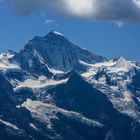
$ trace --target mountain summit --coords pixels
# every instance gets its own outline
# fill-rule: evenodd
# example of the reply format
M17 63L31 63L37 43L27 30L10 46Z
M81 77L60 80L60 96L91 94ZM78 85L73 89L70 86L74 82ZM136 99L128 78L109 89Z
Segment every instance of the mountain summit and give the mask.
M37 36L30 40L20 52L16 54L14 58L13 59L19 63L22 68L23 69L24 69L31 72L32 68L33 69L35 73L36 71L39 72L35 67L37 66L39 67L43 67L44 70L48 68L51 69L56 69L62 71L70 71L73 69L75 69L79 71L83 71L85 70L85 66L83 66L80 62L82 61L86 63L93 64L99 62L103 62L107 60L106 58L96 55L84 49L83 49L72 43L63 35L62 34L55 31L50 31L46 36L42 37Z

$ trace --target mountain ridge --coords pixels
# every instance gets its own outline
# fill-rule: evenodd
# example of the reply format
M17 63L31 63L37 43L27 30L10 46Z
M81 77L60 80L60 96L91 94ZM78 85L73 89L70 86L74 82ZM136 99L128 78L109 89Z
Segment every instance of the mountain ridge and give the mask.
M140 86L139 82L140 72L140 66L135 62L129 61L122 57L117 58L112 60L108 60L104 57L92 53L72 43L62 34L55 31L52 31L43 37L37 36L27 42L24 48L17 53L9 51L0 55L0 94L2 95L0 98L3 112L0 111L0 136L2 136L2 140L9 140L10 136L15 140L23 139L32 140L54 140L52 139L60 140L64 139L69 140L94 140L139 140L140 134L139 135L140 127ZM11 107L6 106L11 103ZM19 136L18 130L21 132ZM13 112L16 113L12 116Z
M41 60L40 64L43 65L43 63L47 64L48 67L56 69L63 71L69 71L73 69L79 69L80 65L82 67L80 63L79 64L79 59L80 59L86 62L92 63L104 61L106 60L106 58L99 56L93 54L75 45L65 38L65 36L63 36L57 33L57 34L53 31L54 32L49 32L46 36L42 37L35 37L26 44L24 48L20 52L16 54L14 58L19 60L16 61L21 61L22 57L26 58L29 60L24 60L26 64L22 64L25 66L20 66L24 68L26 66L30 68L31 70L31 67L32 59L36 59L36 57ZM30 60L30 62L27 61Z

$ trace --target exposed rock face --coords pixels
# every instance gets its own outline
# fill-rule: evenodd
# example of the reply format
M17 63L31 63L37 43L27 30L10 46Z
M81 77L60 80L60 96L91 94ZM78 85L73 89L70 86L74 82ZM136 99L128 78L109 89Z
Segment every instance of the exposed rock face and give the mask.
M49 73L47 66L50 68L52 68L63 71L69 71L73 69L81 70L82 71L85 69L83 65L78 61L85 61L83 62L94 64L92 63L102 62L106 61L106 58L93 54L86 50L82 49L79 47L75 45L68 40L62 35L55 32L50 32L50 33L43 37L35 37L28 42L25 46L23 50L22 50L17 54L15 55L14 60L18 61L22 68L23 69L29 72L38 73L40 74L51 75L51 73Z
M20 52L16 53L10 50L0 55L0 139L3 140L62 140L118 140L139 140L140 136L140 66L138 63L129 61L121 57L109 61L105 58L94 54L73 44L60 33L53 31L43 37L37 36L30 40Z

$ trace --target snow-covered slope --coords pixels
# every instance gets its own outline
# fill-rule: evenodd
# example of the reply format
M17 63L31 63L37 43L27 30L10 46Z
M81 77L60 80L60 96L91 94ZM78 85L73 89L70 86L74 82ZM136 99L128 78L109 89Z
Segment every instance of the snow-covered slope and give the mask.
M64 139L69 140L94 140L139 140L140 134L139 135L140 127L140 65L135 62L129 61L122 57L119 57L112 60L107 60L105 57L99 56L79 47L72 43L62 34L56 31L52 31L43 37L37 36L28 41L24 47L20 52L16 53L10 50L1 54L0 55L0 107L1 105L0 114L0 136L3 140L8 139L12 136L13 139L41 140L54 140L52 139L60 140Z
M120 112L124 113L140 121L139 101L140 96L138 94L136 98L135 92L130 89L129 86L132 84L133 78L136 74L136 72L140 72L140 67L134 62L128 61L122 57L119 57L119 58L103 63L98 63L90 66L88 71L82 74L82 76L86 78L91 84L107 95L110 100L113 104L116 109Z
M13 57L16 53L11 50L7 50L7 51L1 54L0 55L0 60L2 61L3 60L7 60Z
M52 119L60 119L57 116L58 113L61 113L66 116L72 119L74 119L80 121L82 123L92 125L98 127L103 127L103 124L100 123L94 120L89 119L85 117L81 114L76 112L65 110L54 105L50 104L46 104L39 101L32 101L31 99L27 99L27 101L22 104L21 107L24 107L31 111L33 117L38 119L46 123L49 128L52 129L52 125L53 125L51 122Z
M12 58L13 58L16 53L11 50L9 50L1 54L0 55L0 71L14 70L19 70L20 68L21 67L17 64L12 63L8 60Z

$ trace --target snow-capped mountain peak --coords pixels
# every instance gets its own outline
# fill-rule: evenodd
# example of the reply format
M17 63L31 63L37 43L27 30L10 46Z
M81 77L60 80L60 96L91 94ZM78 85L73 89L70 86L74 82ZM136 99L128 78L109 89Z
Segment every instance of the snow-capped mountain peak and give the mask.
M128 63L126 59L122 57L120 57L116 62L116 64L114 66L118 68L124 66L128 64L126 63Z
M47 34L47 35L43 37L37 36L30 40L25 46L23 50L16 54L13 61L15 61L19 63L23 69L27 70L28 71L32 69L34 69L36 71L34 68L37 64L34 63L38 63L38 65L37 69L40 67L44 67L44 69L56 69L62 71L70 71L73 69L75 69L79 71L83 71L87 68L80 63L80 60L87 63L92 64L98 62L102 62L106 61L106 58L96 55L90 52L79 47L71 42L63 35L62 34L55 31L52 31Z
M124 70L124 68L128 70L130 70L134 68L135 66L136 68L136 65L130 61L129 61L122 57L121 57L115 62L114 67L117 68L123 68Z

